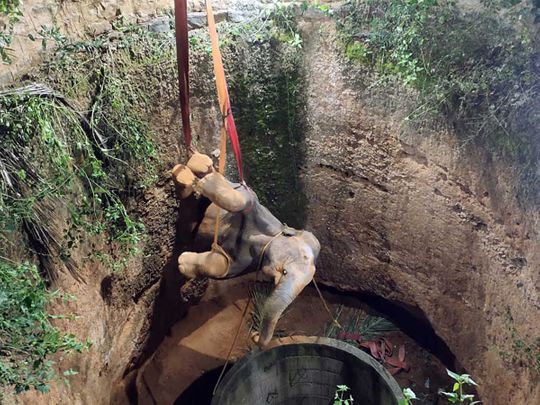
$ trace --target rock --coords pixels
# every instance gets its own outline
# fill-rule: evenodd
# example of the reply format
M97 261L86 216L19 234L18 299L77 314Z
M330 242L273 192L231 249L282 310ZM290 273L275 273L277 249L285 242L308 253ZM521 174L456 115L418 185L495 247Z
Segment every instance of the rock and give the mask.
M98 36L102 34L111 30L112 30L112 24L107 21L101 21L89 25L88 28L89 33L95 36Z
M160 33L171 31L171 18L167 16L161 16L163 17L158 17L149 21L148 21L144 24L147 28L148 30L153 32Z
M197 29L202 28L207 26L207 21L206 12L192 12L188 14L188 29ZM214 11L214 16L216 23L224 21L227 19L227 11Z
M249 19L248 15L247 15L241 11L237 10L230 10L228 13L228 21L229 21L233 23L244 23L248 21Z
M205 9L205 4L203 0L188 0L187 6L188 4L188 10L192 11L193 12L203 12Z
M539 244L525 239L526 230L537 229L538 208L522 208L512 191L517 181L515 177L500 175L509 172L504 163L493 158L478 148L455 155L456 134L438 133L438 141L415 129L404 136L402 112L407 110L414 95L407 96L407 89L390 86L372 90L365 84L375 79L362 71L353 72L341 63L343 52L339 40L332 38L333 25L306 23L304 35L306 53L304 57L306 106L305 149L303 179L308 200L306 227L316 235L322 247L317 268L318 277L329 285L348 291L366 292L400 305L402 309L413 308L426 317L438 336L442 337L461 366L479 380L479 393L484 403L538 403L539 392L527 378L527 370L518 370L508 366L502 358L490 355L487 346L512 351L508 331L513 327L524 335L538 336L540 325L537 292L527 296L516 294L516 286L522 292L537 291L540 263ZM482 204L476 190L489 195L489 204ZM402 141L414 146L414 150L403 151ZM521 223L522 233L507 231ZM356 198L348 198L351 189Z
M111 40L113 40L121 38L124 35L121 32L117 31L111 31L110 33L109 31L108 38Z
M302 15L302 16L306 21L310 21L319 20L326 18L327 16L325 12L317 8L313 7L309 7L307 10L306 9Z

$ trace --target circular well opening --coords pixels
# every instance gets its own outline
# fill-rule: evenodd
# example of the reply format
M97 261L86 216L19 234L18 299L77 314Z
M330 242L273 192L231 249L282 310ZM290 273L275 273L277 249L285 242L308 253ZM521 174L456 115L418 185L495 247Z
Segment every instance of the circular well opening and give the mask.
M327 405L333 403L337 385L345 385L349 387L355 403L366 405L397 405L399 400L403 398L399 386L392 376L378 363L364 352L344 342L326 338L317 338L311 343L299 343L277 346L268 350L252 353L235 364L225 376L212 400L212 405L271 404L294 404Z

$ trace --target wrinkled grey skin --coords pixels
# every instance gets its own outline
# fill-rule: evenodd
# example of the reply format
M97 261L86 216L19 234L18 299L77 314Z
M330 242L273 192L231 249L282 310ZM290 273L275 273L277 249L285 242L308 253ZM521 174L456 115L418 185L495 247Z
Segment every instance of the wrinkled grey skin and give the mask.
M203 276L215 278L230 278L258 270L261 255L264 251L260 268L263 277L274 281L275 286L264 307L260 335L252 337L261 346L266 346L271 339L277 322L283 312L313 278L315 271L315 263L320 250L319 242L312 233L305 231L296 231L286 227L265 207L259 201L255 193L244 185L229 182L218 173L213 171L194 180L194 190L211 201L198 228L195 243L202 253L184 252L179 258L179 271L187 277L192 278ZM218 250L211 251L216 216L219 211L221 216L219 244L229 258ZM190 170L183 165L180 170ZM290 236L281 233L285 229Z

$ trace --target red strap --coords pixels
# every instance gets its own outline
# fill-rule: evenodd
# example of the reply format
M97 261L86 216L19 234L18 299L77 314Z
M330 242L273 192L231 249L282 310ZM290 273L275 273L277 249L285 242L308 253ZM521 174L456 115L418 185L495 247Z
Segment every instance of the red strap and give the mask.
M184 136L186 147L191 151L192 137L190 123L189 90L189 55L188 36L187 13L187 0L175 0L175 16L176 38L177 59L178 69L178 76L180 99L182 122Z
M244 183L243 165L241 151L237 132L234 119L230 107L230 102L228 92L227 93L228 114L226 118L226 128L228 133L232 148L234 154L236 159L239 176L242 183Z

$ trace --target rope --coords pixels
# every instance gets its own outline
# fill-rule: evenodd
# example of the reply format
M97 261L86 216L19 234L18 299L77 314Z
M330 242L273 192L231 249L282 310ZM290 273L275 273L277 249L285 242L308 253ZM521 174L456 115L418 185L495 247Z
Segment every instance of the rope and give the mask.
M215 394L223 376L228 365L237 340L244 322L245 317L248 309L251 303L251 295L250 295L246 304L243 311L242 316L234 337L233 341L226 358L226 361L223 367L216 383L214 387L212 395L216 395Z
M226 150L226 134L225 127L223 126L221 127L220 144L220 152L218 168L218 172L224 175L225 170ZM217 252L224 253L230 263L229 256L225 252L221 246L220 247L218 241L220 224L221 220L221 208L217 205L217 215L214 228L214 235L213 239L212 250Z
M225 257L227 261L227 269L225 273L224 272L225 276L228 274L232 260L232 259L228 253L217 243L213 243L212 246L212 251L216 253L219 253Z
M278 237L284 234L282 229L281 231L274 235L264 246L259 257L259 259L257 269L256 271L258 272L261 268L264 257L264 253L265 254L267 249L272 242Z
M321 292L315 279L315 277L313 277L312 281L326 310L330 318L335 325L340 329L342 329L342 327L335 317L332 314Z

